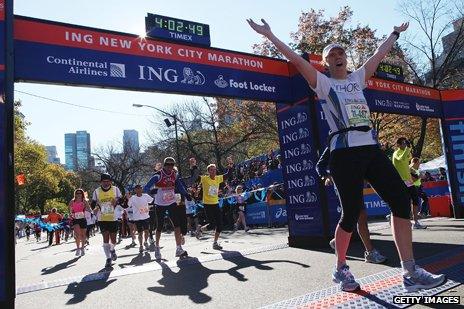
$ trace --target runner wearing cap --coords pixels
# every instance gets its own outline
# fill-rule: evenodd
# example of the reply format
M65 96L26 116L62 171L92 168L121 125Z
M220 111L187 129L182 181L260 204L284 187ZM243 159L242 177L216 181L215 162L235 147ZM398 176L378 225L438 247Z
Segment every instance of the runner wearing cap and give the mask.
M118 223L115 214L115 208L119 199L121 198L121 193L118 187L112 185L111 176L105 173L101 175L101 185L93 192L92 199L92 207L97 207L100 214L99 223L103 238L103 248L106 258L106 262L105 267L111 267L111 263L117 259L117 256L115 251L116 235L118 227Z
M412 234L409 220L410 210L409 197L406 186L391 162L381 150L378 144L376 133L371 127L369 108L362 91L366 86L366 82L376 70L380 62L391 49L402 32L408 28L408 22L396 27L390 35L377 49L374 54L358 69L348 75L347 68L347 56L343 47L339 44L331 44L323 49L323 60L330 73L330 78L319 72L308 62L277 38L272 32L269 25L262 19L263 25L259 25L249 18L248 24L258 33L268 38L283 55L292 62L318 96L331 131L328 144L330 151L329 171L338 190L343 212L335 233L335 241L337 261L333 274L333 280L340 283L340 288L345 291L354 291L360 287L346 264L346 255L352 232L358 220L363 200L363 184L366 179L386 203L390 206L392 213L392 231L403 269L403 286L408 291L432 288L442 284L446 279L444 275L433 275L415 264L412 247Z
M183 185L174 169L175 161L171 156L164 159L163 168L155 173L144 187L144 191L156 194L155 195L155 210L157 222L155 245L155 257L157 260L161 260L161 255L159 243L161 235L165 214L167 213L174 226L176 247L175 257L183 257L187 255L187 251L183 250L181 242L182 242L182 236L180 230L179 220L174 211L174 207L177 206L175 193L175 189L188 200L192 200L190 196Z

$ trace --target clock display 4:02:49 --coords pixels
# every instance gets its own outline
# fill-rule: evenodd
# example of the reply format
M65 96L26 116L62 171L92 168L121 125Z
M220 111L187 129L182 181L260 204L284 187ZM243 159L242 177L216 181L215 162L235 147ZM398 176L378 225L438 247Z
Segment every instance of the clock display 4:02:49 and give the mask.
M159 28L163 28L168 30L173 31L184 33L189 33L202 36L203 34L204 36L204 29L203 25L199 24L189 23L184 23L183 21L168 19L159 18L155 18L155 23Z

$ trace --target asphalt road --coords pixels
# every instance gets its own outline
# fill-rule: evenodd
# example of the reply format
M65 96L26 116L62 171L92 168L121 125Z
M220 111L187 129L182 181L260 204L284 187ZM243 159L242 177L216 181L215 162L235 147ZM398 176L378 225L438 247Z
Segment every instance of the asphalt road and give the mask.
M174 257L174 244L173 235L163 234L161 246L164 260L160 262L155 261L153 252L138 253L138 247L129 248L130 239L125 239L117 247L118 259L110 272L103 270L104 260L100 235L93 237L85 256L77 258L74 254L74 245L70 242L58 246L48 247L46 243L26 242L23 238L16 246L16 267L17 289L16 308L44 307L55 308L65 308L75 304L79 307L118 308L188 308L199 306L213 308L256 308L334 286L330 275L335 259L331 249L307 250L287 247L287 229L257 229L247 233L242 231L225 234L221 240L225 250L221 252L212 249L210 235L201 240L188 237L184 248L190 252L191 259L177 261ZM464 220L440 219L426 222L428 229L413 231L415 256L417 260L459 248L464 244ZM384 266L364 263L362 243L353 241L349 251L349 266L358 279L400 266L388 224L379 223L370 225L374 245L390 259ZM460 295L464 304L464 291L461 285L441 294L444 295Z

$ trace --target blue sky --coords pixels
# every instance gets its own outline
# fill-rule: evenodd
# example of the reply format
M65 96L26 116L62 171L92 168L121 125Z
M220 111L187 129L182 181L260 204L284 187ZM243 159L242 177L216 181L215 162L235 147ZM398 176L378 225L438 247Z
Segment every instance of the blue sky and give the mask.
M91 27L138 34L144 30L144 18L147 12L210 24L211 46L243 52L252 52L251 46L262 39L248 27L245 19L250 17L256 20L264 17L271 26L275 34L285 42L290 42L290 32L295 31L302 11L325 9L327 16L334 16L342 6L349 5L354 11L353 24L369 25L381 35L390 33L394 24L398 24L404 19L398 11L397 1L349 1L293 0L287 1L265 0L237 0L233 1L203 0L191 1L171 0L167 1L145 0L121 1L96 0L61 1L53 0L15 0L15 14ZM161 109L171 104L189 101L196 98L186 96L101 89L18 83L16 87L15 99L19 99L23 102L22 112L31 124L28 129L28 135L43 145L56 145L61 162L64 163L64 133L86 130L91 134L91 142L93 150L111 143L122 142L123 129L134 129L139 131L139 138L142 144L147 142L147 132L156 130L152 122L151 110L131 107L133 103L153 105ZM122 114L99 112L57 103L23 94L18 91L28 92L40 96L86 106L115 111Z

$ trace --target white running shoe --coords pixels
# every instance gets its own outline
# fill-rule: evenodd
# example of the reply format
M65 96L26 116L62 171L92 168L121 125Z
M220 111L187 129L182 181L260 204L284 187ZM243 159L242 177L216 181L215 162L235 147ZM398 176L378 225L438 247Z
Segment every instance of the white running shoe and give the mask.
M407 275L403 275L403 286L405 290L409 293L411 292L415 292L422 289L430 289L438 286L442 284L446 281L446 277L444 274L436 275L432 274L421 268L416 265L414 273Z

